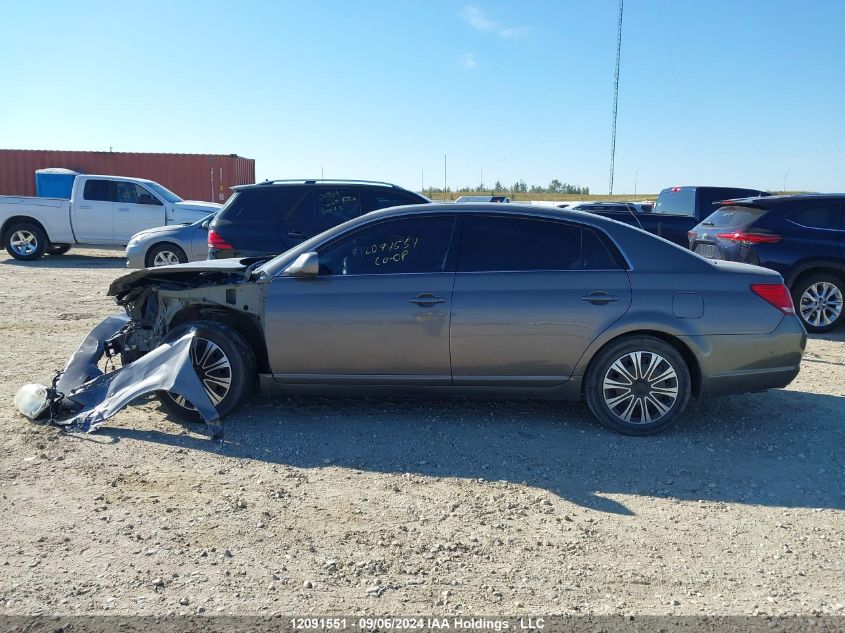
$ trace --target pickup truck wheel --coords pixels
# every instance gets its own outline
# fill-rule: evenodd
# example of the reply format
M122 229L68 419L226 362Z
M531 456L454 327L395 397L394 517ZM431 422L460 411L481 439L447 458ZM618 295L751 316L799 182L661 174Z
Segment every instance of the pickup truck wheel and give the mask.
M148 250L145 260L146 267L155 267L185 263L189 261L183 249L174 244L164 243L155 246Z
M62 255L66 253L70 250L71 246L70 244L50 244L47 251L47 254L52 255Z
M197 321L179 326L169 333L166 340L176 340L192 328L196 328L196 337L191 349L191 358L195 369L220 417L224 417L242 403L256 382L256 362L252 349L236 330L224 324L211 321ZM157 396L163 408L177 418L191 422L203 422L202 417L193 405L183 397L161 390Z
M47 245L47 239L43 230L36 224L23 222L15 224L8 228L4 237L4 244L7 251L13 258L23 261L31 261L40 258L45 252Z

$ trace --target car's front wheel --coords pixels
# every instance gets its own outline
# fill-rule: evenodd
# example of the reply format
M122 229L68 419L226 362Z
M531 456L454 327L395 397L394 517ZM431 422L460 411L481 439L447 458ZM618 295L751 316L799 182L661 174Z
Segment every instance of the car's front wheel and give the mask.
M793 286L792 292L793 300L796 310L808 332L819 333L831 331L842 323L845 318L845 310L843 310L843 296L845 296L845 284L841 278L830 274L822 273L811 273L800 278Z
M207 394L221 418L235 410L242 403L254 386L256 377L256 364L253 352L242 336L234 329L224 324L211 321L197 321L179 326L168 335L167 340L172 341L181 337L193 327L197 332L191 348L191 360ZM191 402L179 395L161 390L157 395L164 409L178 418L192 422L202 422L203 418Z
M145 263L147 267L155 267L185 263L189 261L183 249L174 244L165 243L154 246L150 249L147 254Z
M621 338L600 351L591 364L585 377L585 394L588 405L599 420L616 431L631 435L647 435L661 431L675 422L687 406L691 390L690 374L686 362L678 351L666 342L651 336L632 335Z

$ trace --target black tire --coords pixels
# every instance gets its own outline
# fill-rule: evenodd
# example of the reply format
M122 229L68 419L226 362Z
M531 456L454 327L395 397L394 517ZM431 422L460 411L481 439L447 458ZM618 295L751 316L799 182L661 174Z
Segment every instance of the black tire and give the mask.
M47 250L47 254L55 256L62 255L68 252L71 248L71 244L50 244Z
M145 266L150 267L168 265L178 263L187 263L188 259L183 249L176 245L171 243L160 243L149 249L145 258ZM169 253L171 261L175 257L177 261L172 261L156 263L156 258L166 257Z
M31 261L41 258L45 252L48 245L48 241L45 233L39 225L29 222L17 222L8 227L3 237L5 249L14 258L21 261Z
M195 321L177 327L168 334L166 341L175 340L182 336L192 328L196 328L197 339L192 349L196 369L197 354L201 357L206 350L205 346L209 341L225 356L229 363L228 377L230 381L228 390L223 393L218 383L205 383L217 397L223 396L214 406L221 418L229 414L239 406L249 394L256 382L256 363L254 353L243 337L234 329L227 325L211 321ZM190 422L202 422L203 418L190 403L168 392L160 391L157 396L163 408L169 413L182 420ZM220 379L226 377L226 373L218 369L208 373L208 377ZM204 364L217 364L220 357L213 351Z
M842 303L845 296L845 280L835 275L822 272L804 274L794 283L791 292L796 311L806 330L812 333L822 333L831 331L843 323L845 319L845 308ZM822 300L824 293L829 293L826 300Z
M623 337L600 350L589 366L585 379L585 393L587 402L591 410L602 423L616 431L628 435L649 435L663 430L675 423L688 404L691 388L689 369L683 357L674 347L659 339L644 335L633 335ZM637 379L633 381L626 377L635 375ZM634 366L638 358L640 370ZM631 384L634 388L628 389L624 384ZM609 386L605 389L605 378Z

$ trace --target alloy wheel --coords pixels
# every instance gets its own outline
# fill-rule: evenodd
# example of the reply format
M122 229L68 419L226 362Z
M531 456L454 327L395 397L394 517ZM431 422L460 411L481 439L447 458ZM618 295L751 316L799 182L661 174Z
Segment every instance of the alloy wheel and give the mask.
M660 419L670 411L677 401L679 388L678 377L675 369L670 362L657 353L645 351L637 351L624 354L613 362L605 373L602 385L602 393L605 403L614 416L629 424L650 424Z
M155 267L178 264L180 263L179 257L174 251L162 250L156 253L152 261L153 267Z
M840 317L843 307L843 294L839 287L832 283L825 281L820 281L809 286L801 295L799 308L802 319L807 323L815 327L823 327L831 325Z
M191 347L191 358L193 366L204 387L206 393L215 407L225 398L231 388L232 372L230 360L219 346L213 342L204 338L196 337ZM170 396L177 405L189 410L195 410L194 406L181 395L169 392Z
M22 229L13 233L10 240L10 247L19 255L24 256L28 256L35 252L38 247L38 243L36 235L29 231Z

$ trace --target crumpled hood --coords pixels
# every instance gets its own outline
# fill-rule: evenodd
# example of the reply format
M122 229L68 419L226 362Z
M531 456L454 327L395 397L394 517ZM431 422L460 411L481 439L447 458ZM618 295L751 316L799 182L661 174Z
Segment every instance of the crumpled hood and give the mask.
M211 202L187 200L184 200L173 205L177 209L191 211L203 211L207 213L213 213L219 210L223 205Z
M208 260L137 270L122 276L113 281L108 290L108 296L117 296L133 288L142 286L155 281L169 281L187 283L194 285L201 285L201 278L215 273L238 273L244 271L250 264L267 258L245 258L241 259L231 258L230 259Z

